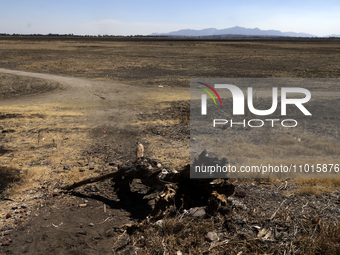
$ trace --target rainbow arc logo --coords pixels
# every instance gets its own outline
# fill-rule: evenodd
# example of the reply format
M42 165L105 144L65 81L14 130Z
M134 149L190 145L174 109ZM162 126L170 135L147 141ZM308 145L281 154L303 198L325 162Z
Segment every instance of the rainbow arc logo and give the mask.
M219 95L215 89L209 85L201 82L196 82L198 83L205 86L215 93L215 94L219 100L219 101L222 107L223 105L221 99ZM214 97L211 92L204 88L198 87L197 88L202 90L208 94L213 100L215 104L216 105L217 105L216 101Z

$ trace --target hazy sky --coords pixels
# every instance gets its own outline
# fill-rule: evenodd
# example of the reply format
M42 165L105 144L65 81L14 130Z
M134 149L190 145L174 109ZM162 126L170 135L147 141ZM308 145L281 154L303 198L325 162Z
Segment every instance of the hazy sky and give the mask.
M172 0L168 1L156 0L58 0L54 1L46 0L0 0L0 33L15 33L30 34L37 33L44 34L53 33L90 34L95 35L102 34L121 35L150 34L156 32L167 32L190 28L192 29L215 28L219 29L240 26L248 28L275 29L284 32L304 32L320 36L335 34L340 34L340 0L295 0L262 0L258 1L242 0L235 1L223 0Z

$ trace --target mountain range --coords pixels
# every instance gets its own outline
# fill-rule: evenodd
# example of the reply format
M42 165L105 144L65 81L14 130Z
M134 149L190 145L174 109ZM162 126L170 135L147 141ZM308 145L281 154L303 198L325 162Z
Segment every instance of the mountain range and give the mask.
M286 32L282 32L278 30L262 30L258 28L247 28L237 26L229 28L223 29L210 28L199 30L185 29L177 31L166 33L156 33L150 34L156 36L185 36L194 37L207 36L230 35L254 36L268 36L301 37L317 37L317 36L306 33ZM331 36L336 36L335 34Z

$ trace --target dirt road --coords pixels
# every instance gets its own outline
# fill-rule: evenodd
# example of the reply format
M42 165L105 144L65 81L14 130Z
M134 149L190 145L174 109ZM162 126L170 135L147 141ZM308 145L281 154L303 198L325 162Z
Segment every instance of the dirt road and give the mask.
M91 125L96 124L107 124L108 119L113 116L115 125L119 125L119 128L123 128L125 124L130 124L136 120L135 115L142 112L143 109L149 108L160 101L165 102L169 102L180 99L188 99L188 89L182 88L162 87L157 90L150 87L139 87L126 84L106 82L80 78L70 77L48 74L27 72L21 71L4 69L0 68L0 73L49 80L60 84L61 89L38 95L36 94L13 100L3 100L0 105L10 105L40 102L44 103L62 102L71 103L79 108L86 109Z
M59 83L61 88L56 91L52 91L39 95L35 94L16 100L11 99L10 104L21 104L39 102L45 103L62 102L71 102L79 107L89 108L91 117L90 119L95 123L99 123L104 119L106 114L103 113L103 108L109 109L109 114L113 114L124 118L119 118L119 122L121 123L130 118L133 112L122 109L117 109L117 107L122 105L126 102L136 102L137 98L133 92L134 88L128 85L116 84L110 84L86 79L70 77L65 77L56 75L18 71L14 70L0 69L0 73L16 75L53 81ZM4 101L0 104L8 104L8 101ZM128 95L129 101L126 99Z

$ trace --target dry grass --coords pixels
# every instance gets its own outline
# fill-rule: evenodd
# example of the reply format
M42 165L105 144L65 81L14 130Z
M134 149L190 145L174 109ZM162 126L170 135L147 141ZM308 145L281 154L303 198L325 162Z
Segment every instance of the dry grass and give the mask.
M56 40L52 42L36 39L27 41L15 40L10 43L6 40L0 41L1 47L1 62L3 67L25 70L88 77L107 80L121 81L141 85L157 85L157 93L150 94L143 107L153 108L156 102L163 102L163 108L167 107L163 97L162 91L166 91L167 86L189 86L189 78L197 76L218 77L260 77L280 77L338 77L338 54L329 55L327 51L338 49L338 44L331 42L324 43L314 42L299 44L292 42L168 42L152 41L148 42L118 41L79 41ZM307 162L321 163L319 161L330 160L340 153L339 139L309 133L305 130L306 122L300 129L290 133L285 130L278 130L272 131L267 129L250 132L237 131L226 132L226 142L223 149L227 152L227 157L233 164L258 164L264 160L268 162L280 164L303 164ZM186 144L176 142L176 144L166 144L159 138L147 138L150 142L150 152L157 157L175 159L188 153L188 149L182 149ZM140 121L135 125L148 126L183 123L188 124L190 120L178 118L158 121ZM179 90L167 95L167 100L188 100L189 96L188 90ZM47 142L53 144L52 138L59 143L58 132L48 134L44 134L46 141L38 146L46 146ZM318 91L330 90L334 91L339 88L325 88L321 86L309 88ZM43 109L31 109L38 114L45 114ZM37 145L37 138L31 138L27 142ZM61 159L61 152L56 155L55 150L52 158ZM49 112L51 122L46 123L46 127L50 125L55 125ZM327 63L327 70L321 69L322 63ZM297 49L308 54L296 54ZM168 148L158 149L160 143ZM22 158L30 159L31 156L27 155ZM298 58L300 65L295 67ZM166 86L158 89L158 85ZM37 121L37 125L41 125L41 121ZM6 164L11 159L5 159ZM65 112L64 115L73 115ZM47 157L48 162L52 160Z
M85 160L81 154L91 140L87 137L88 127L82 124L86 118L83 113L67 109L64 109L65 105L59 104L42 104L18 107L19 106L1 106L0 111L10 116L18 116L11 118L7 118L0 121L0 126L5 130L13 130L13 133L2 133L2 139L7 149L12 152L2 156L2 167L17 169L21 169L20 179L22 179L19 185L12 185L11 192L13 194L22 190L27 190L35 186L38 180L44 180L48 179L57 182L66 182L79 180L84 177L84 173L79 173L77 162L84 162ZM71 170L67 171L63 170L63 166L67 164L71 166Z
M297 195L318 195L333 191L334 190L338 190L340 186L340 179L336 178L332 179L332 178L323 179L317 178L297 178L299 179L294 179L294 183L296 184L298 188L297 189L294 193Z
M214 230L214 224L213 220L206 220L187 218L181 220L180 216L175 218L165 219L160 225L152 224L147 225L141 229L132 236L132 240L136 247L138 247L142 249L140 254L176 254L178 250L185 254L202 254L202 248L205 246L208 251L209 244L205 239L207 232Z
M138 254L176 254L178 250L185 254L287 254L303 254L307 255L316 254L339 254L340 242L339 236L340 232L340 227L338 223L332 224L326 224L317 216L299 221L300 226L303 230L296 239L290 241L286 240L267 242L259 237L247 238L250 233L243 233L241 229L235 229L234 222L226 217L220 216L204 219L200 219L189 217L182 218L180 214L174 218L166 219L159 223L145 223L130 235L131 242L138 250ZM213 231L219 234L219 240L216 242L210 242L206 239L206 235L209 231ZM235 230L242 233L234 234Z
M10 167L0 167L0 178L1 176L0 183L0 195L4 189L5 190L8 186L9 185L15 182L19 182L21 178L19 169L15 169Z
M339 77L338 64L340 59L338 53L339 45L337 41L324 42L305 42L301 43L280 41L276 42L261 41L251 42L244 41L236 42L178 42L156 41L116 41L60 40L56 39L51 42L37 39L33 40L21 40L0 40L1 49L0 53L1 65L5 68L88 77L104 80L112 80L140 85L149 85L188 86L190 78L197 77Z
M305 44L265 42L229 42L207 43L178 42L175 46L168 42L90 42L59 41L49 42L1 41L0 61L1 67L12 69L60 74L136 84L141 87L145 85L155 86L157 90L142 103L143 110L153 111L159 107L160 111L172 106L171 101L188 101L189 95L187 89L180 89L169 94L165 103L163 92L167 92L167 86L179 86L188 87L190 77L338 77L340 55L338 54L339 44L323 44L314 42ZM5 185L11 184L7 190L13 200L21 201L23 193L46 181L50 181L54 184L69 183L94 175L89 166L103 167L103 162L84 157L83 152L94 139L89 135L90 127L85 123L87 116L83 113L92 106L87 104L88 109L79 110L85 105L75 102L50 104L2 106L0 110L2 115L8 114L8 118L0 120L0 126L6 130L15 130L15 132L2 134L3 149L9 152L2 156L0 174ZM308 130L309 123L305 123L300 128L290 131L283 129L239 130L226 130L223 148L230 163L237 165L259 165L264 162L275 165L334 163L339 164L340 146L335 123L327 130ZM244 236L232 236L226 225L221 226L225 221L218 218L198 219L177 217L165 220L163 226L149 224L138 230L132 237L133 244L142 249L137 254L174 254L180 250L184 253L201 254L206 251L211 254L267 254L278 254L279 248L254 239L248 239ZM304 233L298 239L291 242L290 255L297 251L301 254L339 254L339 242L340 228L338 224L328 225L316 218L303 221ZM189 140L169 139L147 133L142 139L146 146L148 156L158 158L174 168L189 162ZM317 195L339 188L340 183L339 179L325 179L305 178L293 180L298 188L293 192L297 195ZM187 116L172 118L168 116L159 120L147 119L132 124L142 129L148 129L156 126L169 129L176 125L188 125L190 121ZM205 238L206 232L217 229L221 230L221 239L230 241L214 248ZM266 183L276 185L283 180L262 177L255 180L236 180L240 182ZM320 92L326 89L339 90L339 88L321 88L314 88ZM71 170L64 170L65 164L70 165ZM331 110L334 104L330 102L328 106ZM80 173L79 168L86 170ZM214 140L210 146L214 148ZM162 88L157 86L166 85Z
M161 160L166 165L170 168L181 169L185 164L189 164L190 159L189 158L189 149L190 151L189 145L187 141L172 141L170 142L165 140L161 137L147 137L146 140L149 144L148 149L148 154L151 158L155 158Z
M338 222L333 224L324 224L321 219L315 218L309 221L306 221L304 225L306 233L295 241L294 244L299 247L299 254L311 255L314 254L340 254L340 226Z

